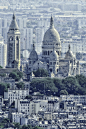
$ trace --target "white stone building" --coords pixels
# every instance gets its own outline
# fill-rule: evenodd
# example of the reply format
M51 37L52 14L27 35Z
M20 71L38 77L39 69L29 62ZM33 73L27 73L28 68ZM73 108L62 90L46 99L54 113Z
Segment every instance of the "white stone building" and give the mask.
M17 99L18 100L19 99L23 99L27 96L29 95L29 89L24 89L26 90L18 89L20 90L16 89L12 90L13 89L8 89L8 92L4 92L4 99L9 99L11 105L13 102L14 101Z
M61 55L61 46L62 48L59 34L57 31L54 26L53 20L52 16L50 20L50 25L49 29L45 32L43 40L42 49L42 58L40 59L38 59L38 55L37 54L40 50L39 48L36 53L35 48L33 44L33 49L30 54L29 57L29 61L26 67L26 72L28 80L31 77L29 77L31 72L40 68L47 69L48 72L51 78L52 74L54 78L55 77L63 78L69 76L75 76L76 74L80 74L80 68L79 61L77 61L75 55L72 53L71 48L69 43L68 46L68 51L67 51L65 56L64 59Z
M38 113L39 110L40 112L40 101L31 101L27 99L17 99L15 102L15 108L19 111L17 112L24 113L27 115L36 114Z
M27 125L28 123L28 118L22 113L20 113L16 112L18 113L15 112L13 113L12 114L12 122L18 123L22 125Z

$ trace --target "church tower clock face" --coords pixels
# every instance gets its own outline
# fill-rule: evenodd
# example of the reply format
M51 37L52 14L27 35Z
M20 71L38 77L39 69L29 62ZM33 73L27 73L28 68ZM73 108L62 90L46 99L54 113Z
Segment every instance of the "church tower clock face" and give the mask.
M9 30L7 34L7 41L8 39L7 44L7 67L15 68L17 68L15 67L20 68L20 32L16 21L15 14L13 14L13 17L10 25Z

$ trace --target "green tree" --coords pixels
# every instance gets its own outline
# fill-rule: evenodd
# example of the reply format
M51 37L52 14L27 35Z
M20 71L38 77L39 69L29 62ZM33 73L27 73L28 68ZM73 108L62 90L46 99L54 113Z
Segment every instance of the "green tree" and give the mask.
M4 97L4 92L7 92L8 91L8 87L7 89L8 85L5 83L0 83L0 95L3 95Z
M11 121L7 118L4 118L2 121L2 123L9 123Z
M80 86L79 91L78 89L78 93L82 95L86 94L86 77L82 75L76 75L76 78Z
M9 77L13 77L12 78L16 80L14 81L19 81L21 77L22 78L23 77L23 73L19 71L15 70L12 70L14 71L10 73L9 76Z
M58 97L60 95L60 91L65 89L65 87L63 83L62 84L62 80L57 78L53 78L53 81L55 85L58 89Z
M20 82L15 85L18 87L16 88L21 89L19 88L24 89L24 83L22 82Z
M24 98L26 99L32 99L32 97L33 96L29 95Z
M28 129L27 125L23 125L21 129Z
M52 79L50 78L45 78L43 79L36 79L32 80L31 85L30 86L32 91L35 92L39 91L39 92L43 94L45 91L46 95L55 95L53 94L58 92L58 88L54 86L56 85L54 84Z
M34 128L30 125L27 125L28 129L32 129Z
M86 88L86 77L82 75L76 75L76 78L81 87L82 87Z
M16 80L14 81L19 81L20 78L19 77L16 72L11 72L9 75L9 77L13 77L12 78Z
M2 119L2 121L0 122L0 126L1 128L5 128L9 125L7 124L11 121L7 118L6 118Z
M60 95L68 95L68 92L65 90L61 90L60 93Z
M18 123L14 123L14 128L20 129L20 124Z
M43 128L36 126L34 127L32 128L34 129L43 129Z
M68 77L62 80L63 85L64 83L65 89L63 90L65 90L70 94L77 94L80 87L80 86L76 78L74 77Z
M48 71L45 69L38 69L37 71L33 71L33 72L35 76L36 77L48 77Z
M1 78L2 77L5 77L7 75L4 73L0 73Z
M0 68L3 68L1 65Z
M23 73L19 71L16 72L19 77L22 78L23 77Z

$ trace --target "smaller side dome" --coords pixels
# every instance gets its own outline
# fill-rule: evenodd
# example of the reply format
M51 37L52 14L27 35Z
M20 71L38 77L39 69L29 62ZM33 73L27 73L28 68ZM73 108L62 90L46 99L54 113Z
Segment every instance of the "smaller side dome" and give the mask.
M29 59L30 60L37 61L38 60L38 56L36 51L35 50L35 45L33 43L33 49L30 54Z
M51 61L55 61L59 60L59 58L58 54L55 50L55 45L53 48L53 51L50 55L49 61L50 60Z
M65 59L74 59L75 57L70 49L70 45L69 43L67 54L66 52Z

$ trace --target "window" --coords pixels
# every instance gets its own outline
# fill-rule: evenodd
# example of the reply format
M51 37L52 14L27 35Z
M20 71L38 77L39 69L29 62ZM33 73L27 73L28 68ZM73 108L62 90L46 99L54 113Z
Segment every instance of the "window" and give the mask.
M19 39L17 35L16 38L17 41Z
M52 69L50 69L50 72L52 72Z
M57 64L55 63L57 62L53 62L53 65Z
M13 37L11 35L10 40L11 41L13 41Z
M52 65L52 62L50 62L50 65Z

